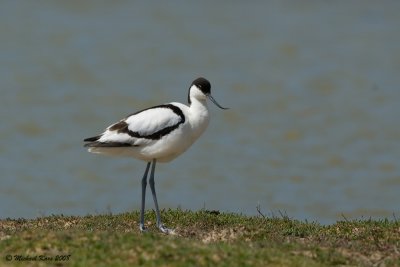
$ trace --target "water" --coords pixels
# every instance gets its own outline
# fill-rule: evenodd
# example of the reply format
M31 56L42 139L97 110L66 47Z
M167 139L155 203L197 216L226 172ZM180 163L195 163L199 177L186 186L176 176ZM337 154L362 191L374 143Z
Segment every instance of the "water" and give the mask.
M393 1L334 2L292 1L237 3L132 2L66 1L3 1L0 5L0 88L1 92L0 157L1 178L0 197L0 218L13 217L31 218L43 215L58 214L79 215L108 212L118 213L140 208L140 179L146 164L137 160L113 158L88 154L82 147L82 139L98 133L111 123L139 109L170 101L185 101L189 84L195 77L204 76L211 80L214 97L224 106L230 106L230 111L222 111L210 104L212 120L208 130L188 152L170 164L158 164L156 180L161 208L212 209L255 215L257 205L267 215L285 213L294 218L329 223L342 218L392 218L399 215L400 190L400 129L398 117L400 113L400 34L400 3Z

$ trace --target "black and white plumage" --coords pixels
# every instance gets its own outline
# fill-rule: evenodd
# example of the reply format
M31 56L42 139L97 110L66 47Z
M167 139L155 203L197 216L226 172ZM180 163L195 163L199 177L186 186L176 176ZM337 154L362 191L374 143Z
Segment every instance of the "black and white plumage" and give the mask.
M206 100L209 99L221 109L226 109L219 105L211 95L211 85L207 79L200 77L193 81L189 88L188 97L189 106L175 102L156 106L134 113L107 128L103 133L94 137L84 139L89 152L103 154L131 157L139 159L147 162L146 170L142 179L142 197L140 229L145 231L144 222L144 216L145 196L147 181L147 175L152 162L152 167L149 181L156 209L157 220L157 224L161 231L167 233L171 233L170 229L164 227L161 221L154 185L154 173L156 162L169 162L187 150L207 128L209 121L209 113Z

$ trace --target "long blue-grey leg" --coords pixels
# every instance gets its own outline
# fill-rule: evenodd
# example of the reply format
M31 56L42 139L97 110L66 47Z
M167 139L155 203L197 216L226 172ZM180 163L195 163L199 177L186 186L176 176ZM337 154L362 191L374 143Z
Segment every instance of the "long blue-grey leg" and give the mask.
M140 221L140 226L139 224L140 231L146 231L146 229L144 225L144 221L145 203L145 197L146 193L147 179L148 173L150 166L151 162L148 162L141 182L142 188L142 197L141 202Z
M158 205L158 203L155 188L154 175L156 163L156 159L153 159L153 162L151 170L149 182L152 193L153 198L155 206L156 212L157 225L160 230L164 233L169 234L169 233L173 233L173 229L166 228L162 223L162 222Z

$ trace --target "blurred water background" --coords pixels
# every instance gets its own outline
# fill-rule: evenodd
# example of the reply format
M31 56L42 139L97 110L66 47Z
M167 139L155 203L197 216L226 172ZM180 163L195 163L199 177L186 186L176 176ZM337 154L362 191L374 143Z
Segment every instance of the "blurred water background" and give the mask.
M346 218L395 218L399 216L400 190L400 87L400 1L202 1L190 3L183 1L0 1L0 171L0 218L17 217L31 218L52 214L83 215L109 212L116 213L138 209L140 202L140 181L146 163L131 159L105 157L87 153L82 146L82 139L101 132L106 126L135 111L149 106L172 101L186 102L188 86L195 77L203 76L211 80L213 96L229 111L222 111L210 104L212 119L208 130L188 152L170 164L158 166L155 176L161 208L208 209L256 215L258 205L267 216L285 213L291 218L329 223ZM149 197L147 207L154 208Z

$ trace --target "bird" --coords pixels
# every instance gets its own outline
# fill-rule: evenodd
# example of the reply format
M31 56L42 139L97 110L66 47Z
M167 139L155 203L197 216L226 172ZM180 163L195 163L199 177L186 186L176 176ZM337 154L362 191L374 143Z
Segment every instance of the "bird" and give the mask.
M166 227L162 222L159 209L155 188L154 175L157 162L166 163L172 161L187 150L202 134L206 129L209 123L210 116L207 104L207 99L214 103L218 107L225 110L229 108L223 107L211 96L211 85L209 81L203 77L199 77L190 84L187 97L188 105L177 102L174 102L158 105L138 111L107 127L104 132L96 136L84 139L84 146L92 153L135 158L146 162L146 168L141 180L141 203L139 228L142 233L147 231L144 222L145 201L147 182L147 177L150 169L150 174L149 183L155 207L156 217L156 224L160 231L166 234L173 234L174 230Z

